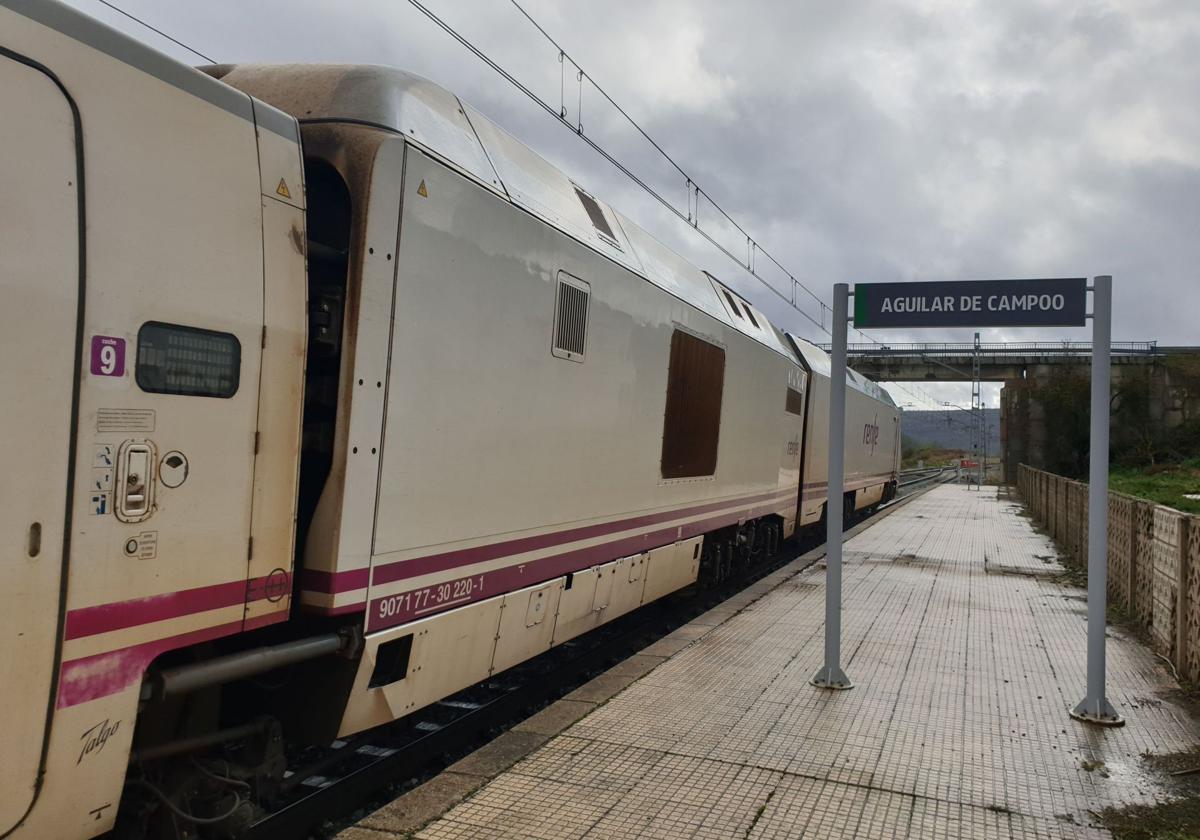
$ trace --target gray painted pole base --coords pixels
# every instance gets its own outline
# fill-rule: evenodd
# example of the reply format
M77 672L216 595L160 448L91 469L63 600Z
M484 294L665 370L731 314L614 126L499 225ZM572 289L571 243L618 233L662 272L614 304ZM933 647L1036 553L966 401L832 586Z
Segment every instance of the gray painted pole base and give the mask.
M826 665L817 671L810 680L811 684L817 687L835 690L845 690L852 689L854 685L840 667Z
M1125 725L1125 720L1105 698L1098 700L1086 699L1070 710L1070 717L1083 722L1106 726L1121 726Z

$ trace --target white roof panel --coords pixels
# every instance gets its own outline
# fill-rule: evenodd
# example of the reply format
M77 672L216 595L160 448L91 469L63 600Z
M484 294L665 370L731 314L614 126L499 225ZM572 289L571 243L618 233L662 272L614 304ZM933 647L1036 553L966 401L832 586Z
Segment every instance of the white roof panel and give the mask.
M732 326L730 318L713 291L706 274L666 246L626 217L613 211L632 249L641 263L643 276L661 289L691 304L712 317Z
M674 295L791 359L795 355L760 310L747 305L733 318L705 273L600 200L590 196L612 232L611 239L599 232L569 177L494 122L441 87L422 78L394 68L375 65L244 65L216 65L205 69L210 75L296 117L301 123L324 122L358 123L395 131L490 188L505 193L512 202ZM757 327L745 314L751 310Z
M635 271L640 272L641 265L632 254L622 231L614 222L615 214L600 202L596 202L614 235L612 242L600 235L576 192L576 185L563 172L469 105L464 105L471 122L508 195L512 201L558 228L585 242Z

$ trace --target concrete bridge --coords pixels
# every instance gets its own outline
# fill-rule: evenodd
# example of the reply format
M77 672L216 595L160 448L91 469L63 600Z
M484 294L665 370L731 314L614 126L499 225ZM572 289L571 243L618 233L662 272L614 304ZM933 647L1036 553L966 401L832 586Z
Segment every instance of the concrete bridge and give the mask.
M848 349L848 364L856 371L876 381L971 381L975 345L970 342L956 343L851 344ZM981 381L1008 381L1024 379L1039 368L1064 365L1077 366L1090 364L1091 342L1060 341L1056 342L1024 342L982 343L979 348ZM1199 353L1200 348L1185 347L1160 347L1153 341L1113 342L1111 362L1115 365L1154 365L1170 354L1180 352ZM830 345L821 345L828 351Z
M989 342L978 345L980 380L1004 382L1000 397L1002 452L1006 476L1015 477L1017 463L1062 471L1068 468L1053 462L1065 452L1086 452L1086 381L1077 401L1085 413L1079 417L1065 417L1061 399L1051 397L1058 374L1088 375L1092 348L1090 342ZM1145 447L1166 439L1173 429L1200 416L1200 347L1162 346L1153 341L1112 343L1113 447L1120 448L1136 444ZM848 349L850 367L875 381L972 381L976 347L972 342L938 343L853 344Z

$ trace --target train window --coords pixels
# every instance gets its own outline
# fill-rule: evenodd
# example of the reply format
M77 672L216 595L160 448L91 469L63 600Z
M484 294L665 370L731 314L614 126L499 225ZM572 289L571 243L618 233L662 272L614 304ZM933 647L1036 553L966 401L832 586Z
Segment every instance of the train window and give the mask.
M753 313L748 304L743 302L743 306L746 314L751 322L755 328L759 328L759 324L756 319Z
M725 361L725 349L677 329L672 336L665 410L661 472L663 479L711 476L716 472Z
M739 318L743 317L739 306L736 300L728 290L722 289L722 291L728 302L731 310L734 315Z
M240 375L240 343L234 335L194 327L147 321L139 330L137 343L136 380L142 390L153 393L230 398L237 392Z
M596 200L576 186L575 191L597 232L614 244L616 244L616 237L601 208Z
M803 416L804 410L804 398L802 392L788 386L787 391L785 408L787 412L798 415Z
M583 362L586 344L590 295L590 288L588 284L564 272L559 272L556 299L556 309L554 325L553 356L578 362Z

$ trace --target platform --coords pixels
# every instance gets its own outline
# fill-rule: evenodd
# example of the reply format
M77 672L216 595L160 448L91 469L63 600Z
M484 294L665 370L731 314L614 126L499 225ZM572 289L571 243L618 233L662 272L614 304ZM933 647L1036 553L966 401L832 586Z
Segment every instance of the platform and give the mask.
M425 802L462 800L414 834L423 840L473 838L959 838L1101 838L1095 815L1105 807L1154 802L1168 795L1143 767L1142 754L1174 753L1200 745L1200 732L1185 711L1165 697L1177 685L1154 654L1116 627L1109 627L1109 697L1128 721L1124 728L1100 728L1075 722L1067 712L1085 691L1085 592L1062 581L1053 546L1001 490L937 486L845 543L843 664L857 688L836 693L808 685L822 657L824 568L787 567L648 649L639 667L615 670L618 693L605 703L577 694L539 713L550 726L523 726L508 734L511 746L523 741L529 754L493 778L470 758L425 785ZM421 787L340 835L345 840L386 840L420 827Z

